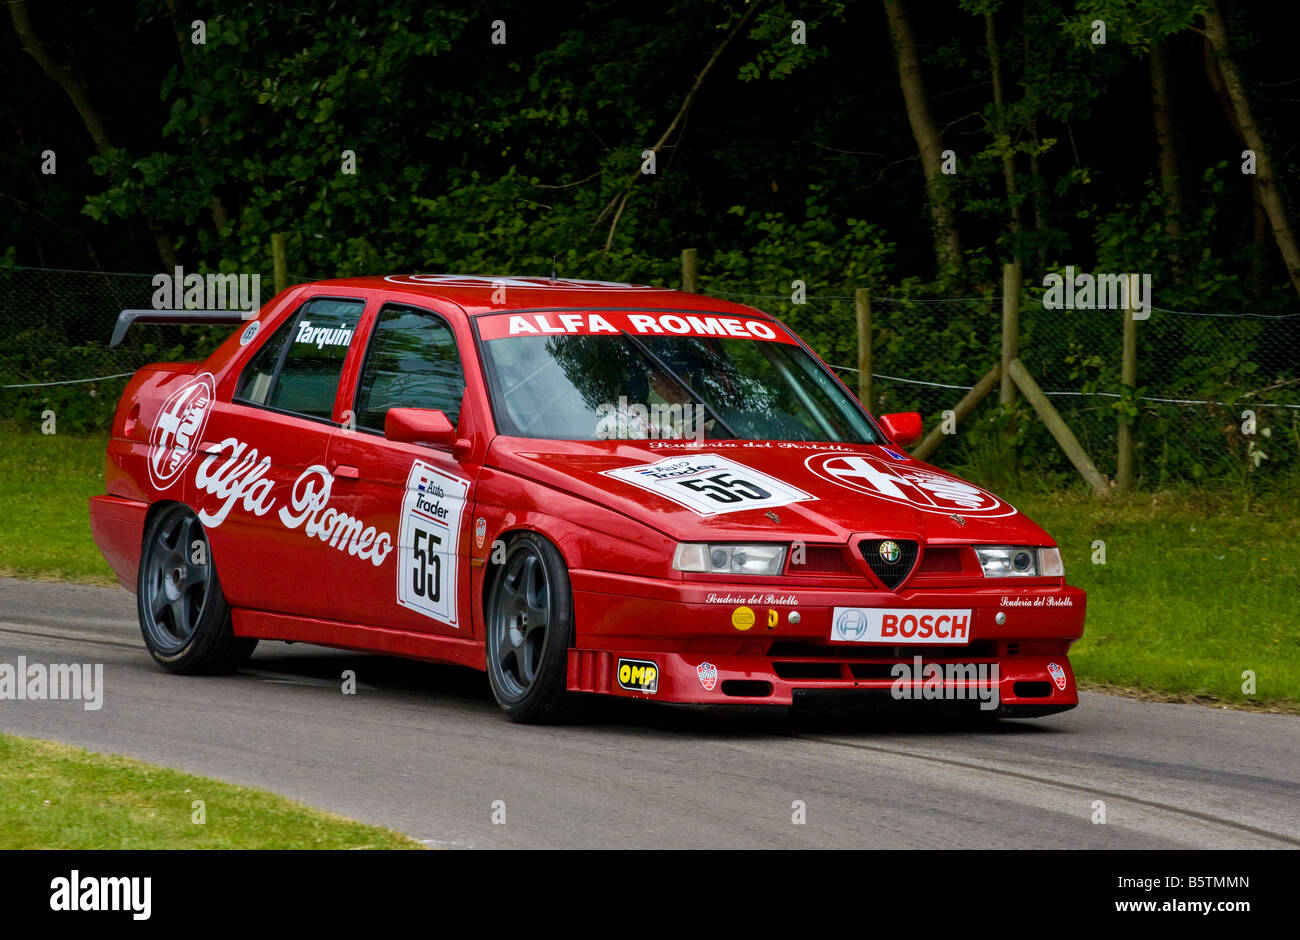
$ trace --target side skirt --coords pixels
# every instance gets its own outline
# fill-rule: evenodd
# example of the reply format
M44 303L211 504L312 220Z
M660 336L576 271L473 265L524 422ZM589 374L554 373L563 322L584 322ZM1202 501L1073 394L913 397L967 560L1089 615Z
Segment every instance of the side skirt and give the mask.
M482 671L486 669L484 645L478 640L439 636L324 619L294 616L240 608L232 610L232 627L235 635L275 640L289 640L358 651L379 653L427 661L467 666Z

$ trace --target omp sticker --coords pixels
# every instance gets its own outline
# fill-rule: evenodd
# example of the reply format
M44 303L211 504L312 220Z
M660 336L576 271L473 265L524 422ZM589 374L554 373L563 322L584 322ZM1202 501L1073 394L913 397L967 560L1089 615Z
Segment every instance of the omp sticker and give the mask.
M830 452L811 455L804 463L810 471L826 480L855 491L911 506L928 513L949 514L959 511L965 515L996 517L1014 515L1018 510L990 493L949 475L917 466L900 465L862 454L846 454Z
M1059 690L1065 691L1067 683L1067 676L1064 669L1058 664L1054 662L1049 662L1047 667L1050 674Z
M658 669L657 664L651 661L644 661L629 659L618 659L617 678L620 687L628 690L642 692L648 694L656 694L658 686Z
M740 631L747 631L755 624L755 615L752 609L747 606L741 606L734 609L731 616L731 621L734 628Z
M151 481L157 489L164 490L172 485L195 456L214 401L215 393L214 377L209 373L202 373L189 380L169 396L163 405L151 429L148 468Z
M467 501L469 482L416 459L408 476L400 523L397 598L399 604L458 629L457 590L459 538Z
M617 335L623 332L646 336L679 336L727 338L774 341L793 344L795 340L777 323L757 318L705 313L639 313L610 310L599 313L550 311L542 313L482 315L475 320L481 337L486 341L522 336L563 335Z
M836 607L833 611L830 640L837 642L885 643L896 645L940 644L947 645L967 645L970 641L971 609L947 609L853 608Z
M715 454L702 454L669 458L645 465L638 465L603 471L603 475L628 483L673 501L701 515L708 516L754 509L764 509L817 498L790 485L751 468Z

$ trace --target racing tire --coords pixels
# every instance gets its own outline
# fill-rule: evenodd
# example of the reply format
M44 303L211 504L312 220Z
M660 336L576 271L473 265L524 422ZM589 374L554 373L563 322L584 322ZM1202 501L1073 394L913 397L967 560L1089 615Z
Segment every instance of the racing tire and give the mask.
M234 636L230 609L224 597L205 532L198 518L187 506L177 503L157 511L146 528L137 580L137 606L144 642L154 660L169 671L181 674L213 674L233 671L247 661L257 644L257 639Z
M572 595L567 565L557 548L550 541L532 532L518 534L508 545L504 559L489 588L485 606L487 672L494 697L509 719L523 723L552 723L574 719L581 710L581 698L567 691L568 651L574 639Z

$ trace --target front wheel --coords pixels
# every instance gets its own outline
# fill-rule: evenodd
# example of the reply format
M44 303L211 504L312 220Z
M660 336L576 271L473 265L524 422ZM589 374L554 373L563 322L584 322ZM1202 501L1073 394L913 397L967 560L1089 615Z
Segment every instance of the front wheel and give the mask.
M138 612L145 645L156 662L175 673L216 673L233 671L249 659L258 640L233 635L229 605L225 601L205 533L199 520L187 506L176 504L159 511L146 528L137 583Z
M501 569L492 582L486 605L486 654L489 682L498 704L513 721L541 723L571 717L577 710L575 696L567 692L567 657L573 638L572 597L567 567L558 550L549 541L533 533L521 533L510 543Z

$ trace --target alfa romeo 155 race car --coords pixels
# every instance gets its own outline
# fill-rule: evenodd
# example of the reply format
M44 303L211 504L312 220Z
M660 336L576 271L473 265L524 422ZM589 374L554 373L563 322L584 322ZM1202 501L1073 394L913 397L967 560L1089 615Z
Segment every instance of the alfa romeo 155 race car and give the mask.
M1060 551L1042 529L998 497L906 454L922 431L917 413L871 416L816 354L778 319L750 307L666 289L575 280L414 275L321 281L283 291L202 363L152 364L133 375L117 408L107 453L106 493L89 501L93 537L122 584L136 593L144 643L158 664L179 674L230 671L245 663L259 639L298 641L485 669L495 700L515 720L543 722L571 712L587 692L693 706L963 702L996 716L1043 716L1078 704L1068 650L1083 630L1085 594L1065 583ZM137 319L183 320L198 314L124 310L118 334Z

